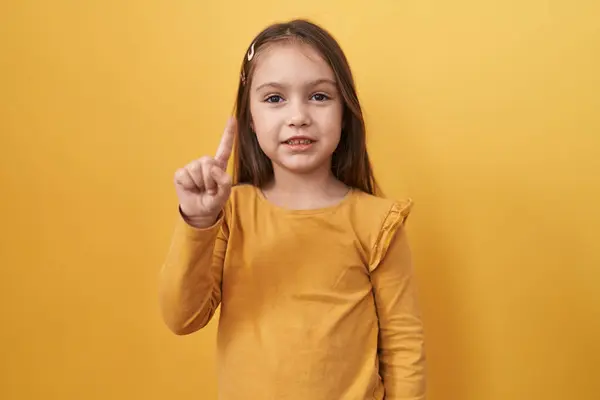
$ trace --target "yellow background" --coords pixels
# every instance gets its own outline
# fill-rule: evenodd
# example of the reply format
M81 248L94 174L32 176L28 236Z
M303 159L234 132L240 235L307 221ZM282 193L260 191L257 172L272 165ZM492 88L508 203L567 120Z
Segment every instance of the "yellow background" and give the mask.
M238 1L221 3L204 1L5 1L0 7L0 257L1 263L0 398L8 400L39 399L216 399L214 360L215 323L196 335L180 338L169 333L159 319L155 279L169 242L176 213L172 177L175 169L194 158L214 151L232 106L241 58L252 36L270 22L298 16L309 17L329 28L347 51L355 73L368 124L370 149L379 178L389 196L414 198L416 205L410 224L426 326L432 400L592 400L600 397L600 245L597 240L600 226L600 3L594 0L428 1Z

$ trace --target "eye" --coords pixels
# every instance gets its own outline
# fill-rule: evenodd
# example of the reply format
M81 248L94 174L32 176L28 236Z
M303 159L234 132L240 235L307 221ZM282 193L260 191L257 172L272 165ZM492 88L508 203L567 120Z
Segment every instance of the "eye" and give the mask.
M265 99L265 102L270 103L278 103L284 100L283 99L281 96L277 95L271 95Z
M328 100L329 98L330 97L325 94L321 93L317 93L312 96L312 98L315 100L319 102L322 102Z

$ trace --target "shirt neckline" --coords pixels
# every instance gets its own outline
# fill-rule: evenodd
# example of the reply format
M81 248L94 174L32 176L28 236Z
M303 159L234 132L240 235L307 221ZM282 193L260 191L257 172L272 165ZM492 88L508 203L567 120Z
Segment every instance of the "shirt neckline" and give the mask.
M329 206L311 209L293 209L280 206L275 204L268 200L262 191L259 187L253 186L256 195L260 202L265 204L270 209L282 214L304 216L321 214L333 212L343 207L352 200L355 194L355 188L350 188L345 196L338 202Z

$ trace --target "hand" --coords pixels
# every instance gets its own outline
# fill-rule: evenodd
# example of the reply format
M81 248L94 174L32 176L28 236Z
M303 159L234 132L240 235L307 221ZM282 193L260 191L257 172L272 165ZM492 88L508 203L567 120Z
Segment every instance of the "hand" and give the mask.
M197 227L208 227L214 224L230 195L232 186L231 177L227 174L226 169L232 150L235 133L235 121L232 116L227 123L218 149L214 158L206 156L193 161L184 167L177 170L175 174L175 187L181 211L188 222Z

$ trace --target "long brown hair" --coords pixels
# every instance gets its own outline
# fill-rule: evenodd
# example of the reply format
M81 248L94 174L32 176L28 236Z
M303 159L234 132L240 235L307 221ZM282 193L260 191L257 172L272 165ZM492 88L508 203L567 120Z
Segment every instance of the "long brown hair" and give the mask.
M275 42L296 40L311 46L321 54L331 67L335 75L338 87L343 99L343 112L342 131L340 141L332 156L331 168L335 177L348 186L359 189L367 193L377 195L379 191L373 172L366 146L366 131L362 111L356 91L354 79L349 64L343 51L331 34L321 27L307 20L298 19L287 22L270 25L257 35L251 43L242 63L235 110L238 132L235 142L234 153L233 179L235 184L249 183L258 187L262 187L273 179L272 162L261 149L256 136L252 131L250 107L250 89L257 58L264 47Z

